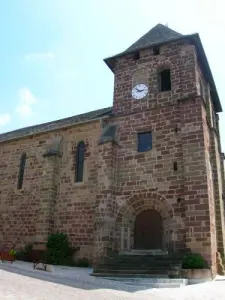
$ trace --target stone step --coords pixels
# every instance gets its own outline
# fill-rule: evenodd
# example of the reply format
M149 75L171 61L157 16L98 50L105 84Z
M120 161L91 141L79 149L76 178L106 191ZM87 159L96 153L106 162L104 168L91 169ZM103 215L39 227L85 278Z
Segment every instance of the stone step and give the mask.
M164 256L168 255L168 251L164 251L160 249L156 249L154 250L137 250L125 251L121 251L120 250L119 255L148 255L160 256Z
M153 278L149 277L147 278L127 277L129 278L123 277L107 277L107 279L115 281L117 281L130 285L135 285L135 287L140 287L148 289L151 288L173 288L185 286L188 284L188 280L186 279L180 279L158 278Z
M115 261L109 260L105 260L104 264L113 265L117 264L128 265L150 265L154 266L157 265L166 266L175 265L179 265L182 263L179 261L146 261L148 260L144 261L119 261L113 260Z
M140 260L144 261L149 260L160 261L177 260L182 260L182 257L176 256L160 256L144 255L138 256L140 255L114 255L109 257L108 258L108 259L115 260L115 259L119 261L123 261L130 260L128 261Z
M100 277L104 278L105 277L109 278L110 277L122 278L133 278L134 276L134 274L127 273L123 273L115 274L110 272L106 273L107 272L101 273L94 273L94 271L91 275L91 276ZM142 274L137 272L139 271L136 271L135 276L137 278L155 278L156 276L156 274ZM168 275L166 274L160 274L160 278L163 278L168 279Z
M181 263L173 262L167 262L169 263L161 262L153 262L155 263L149 262L151 263L147 262L143 263L144 262L104 262L106 263L101 263L99 266L101 265L102 267L104 265L108 267L108 268L112 267L113 269L116 265L119 268L123 268L127 267L129 268L133 266L135 268L146 268L150 267L154 268L157 267L168 268L172 268L181 266Z
M110 278L115 281L126 282L124 281L129 281L129 283L132 283L136 285L145 285L151 283L166 283L168 284L172 282L173 283L188 283L188 279L179 278L175 278L173 279L164 277L160 278L158 278L150 276L146 276L145 278L142 278L134 276L133 277L129 277L127 278L125 277L121 278L115 277ZM110 279L109 277L108 279Z
M116 266L114 265L127 266L147 266L162 266L164 267L177 266L181 265L181 262L176 262L172 261L166 262L151 262L145 261L147 262L137 261L133 261L135 262L129 261L123 261L119 262L115 261L106 261L102 263L101 264L101 265Z
M164 272L164 271L168 272L171 271L175 271L179 268L162 268L158 267L152 268L144 268L138 267L138 268L133 266L127 267L116 267L116 266L112 268L110 267L104 266L100 266L95 270L101 270L110 271L114 272L119 271L121 272L125 270L130 271L134 270L142 272L149 272L160 271Z
M106 260L102 263L110 265L118 264L129 265L151 265L153 266L158 265L165 266L176 265L180 265L181 263L181 261L149 261L145 260L147 261L126 261Z
M102 274L107 273L119 275L117 274L133 274L131 275L139 274L156 275L166 275L168 274L168 270L166 269L154 269L150 270L146 269L145 270L137 269L127 269L129 270L123 269L97 269L92 272L95 274L99 273Z

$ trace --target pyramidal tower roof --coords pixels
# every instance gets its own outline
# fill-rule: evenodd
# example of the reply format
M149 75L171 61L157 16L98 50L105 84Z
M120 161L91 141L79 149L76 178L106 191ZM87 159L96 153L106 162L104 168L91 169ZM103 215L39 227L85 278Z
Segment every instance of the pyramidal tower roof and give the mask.
M171 40L178 39L183 35L161 24L158 24L154 27L139 39L127 49L124 52L136 51L144 48L153 46L154 44L158 44L167 42Z
M109 58L105 59L105 60L107 64L107 60L118 57L147 48L156 45L167 43L171 41L179 40L180 39L185 36L161 24L158 24L150 30L140 38L128 48L124 51L120 53Z

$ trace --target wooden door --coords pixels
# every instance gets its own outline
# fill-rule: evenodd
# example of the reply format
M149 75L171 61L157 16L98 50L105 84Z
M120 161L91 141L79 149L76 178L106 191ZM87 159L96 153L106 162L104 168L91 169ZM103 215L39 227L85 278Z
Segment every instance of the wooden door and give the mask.
M161 216L157 211L153 210L147 210L142 212L136 217L134 233L134 243L135 249L161 249L162 247L162 220Z

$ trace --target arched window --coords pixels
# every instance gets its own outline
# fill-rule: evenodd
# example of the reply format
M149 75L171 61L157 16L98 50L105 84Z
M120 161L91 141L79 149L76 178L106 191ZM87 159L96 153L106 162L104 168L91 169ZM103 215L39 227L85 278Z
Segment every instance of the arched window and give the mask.
M17 187L18 189L22 189L23 184L24 174L26 159L26 153L24 153L21 155L20 164L19 171L18 180Z
M85 145L83 141L82 141L77 144L76 160L76 165L75 178L75 182L82 182L83 180L84 161L84 159Z

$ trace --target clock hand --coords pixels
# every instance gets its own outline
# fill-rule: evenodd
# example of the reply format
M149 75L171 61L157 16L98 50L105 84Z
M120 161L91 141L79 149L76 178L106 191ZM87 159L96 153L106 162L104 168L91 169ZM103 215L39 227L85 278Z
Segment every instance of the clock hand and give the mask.
M136 91L140 92L144 91L144 89L140 90L136 88Z

